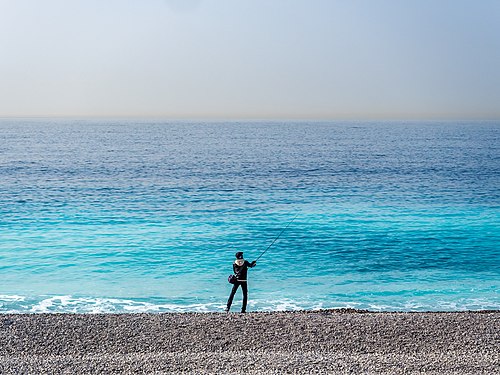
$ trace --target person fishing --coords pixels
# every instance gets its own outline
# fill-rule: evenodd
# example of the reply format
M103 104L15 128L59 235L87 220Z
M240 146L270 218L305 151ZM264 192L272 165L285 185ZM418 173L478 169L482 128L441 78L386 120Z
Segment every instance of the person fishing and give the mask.
M247 278L248 268L253 268L258 260L267 252L280 237L283 233L292 223L297 217L298 212L291 221L281 231L278 235L266 249L258 256L256 260L249 262L243 258L243 252L237 252L235 255L236 259L233 264L233 270L234 274L228 277L228 281L233 285L227 304L225 311L229 312L235 293L240 285L242 289L243 295L242 309L241 312L245 314L247 303L248 295Z
M236 259L233 264L233 271L236 278L231 291L229 298L227 302L226 312L229 312L233 299L238 288L241 286L242 291L243 295L243 299L241 312L245 314L247 303L248 297L248 293L247 278L248 268L253 268L256 264L256 260L249 262L243 258L243 252L237 252L235 255Z

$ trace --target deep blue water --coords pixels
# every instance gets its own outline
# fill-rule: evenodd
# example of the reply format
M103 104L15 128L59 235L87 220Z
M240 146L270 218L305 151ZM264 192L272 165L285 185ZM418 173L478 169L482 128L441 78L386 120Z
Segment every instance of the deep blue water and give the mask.
M500 309L500 122L185 122L136 120L86 120L2 119L0 129L0 312L37 312L222 311L230 289L227 279L236 250L244 251L246 259L254 260L297 213L297 219L249 273L250 310L307 309L344 307L407 311ZM234 306L237 311L242 296L239 291Z

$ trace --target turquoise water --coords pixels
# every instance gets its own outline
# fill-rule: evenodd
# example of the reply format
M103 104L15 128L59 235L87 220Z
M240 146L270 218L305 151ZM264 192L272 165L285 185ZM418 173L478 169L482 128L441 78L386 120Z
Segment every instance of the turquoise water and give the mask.
M1 120L0 124L0 312L120 312L223 311L231 287L227 282L235 252L244 250L246 259L254 260L297 213L295 221L249 273L249 310L278 310L350 307L384 311L462 310L500 309L500 122L186 122L135 120ZM234 305L239 307L241 296L238 292Z

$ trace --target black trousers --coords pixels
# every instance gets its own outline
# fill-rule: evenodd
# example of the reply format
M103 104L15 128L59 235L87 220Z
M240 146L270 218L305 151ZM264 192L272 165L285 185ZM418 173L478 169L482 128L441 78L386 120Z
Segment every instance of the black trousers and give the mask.
M237 281L233 286L227 303L227 310L228 312L230 308L233 301L233 299L237 290L240 285L243 293L243 299L241 312L246 312L247 301L248 297L248 290L247 283L246 281L242 282L241 281Z

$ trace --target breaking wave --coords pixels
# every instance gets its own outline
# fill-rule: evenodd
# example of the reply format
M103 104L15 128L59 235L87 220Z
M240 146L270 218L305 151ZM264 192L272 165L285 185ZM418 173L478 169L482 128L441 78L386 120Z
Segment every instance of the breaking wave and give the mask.
M190 312L203 313L224 311L226 301L206 301L202 302L188 301L170 301L158 298L149 300L112 298L76 297L68 295L27 297L16 295L0 295L0 313L5 314L32 313L88 313L92 314L103 313L181 313ZM249 310L266 312L277 311L285 311L335 309L347 308L351 309L368 310L376 312L389 311L405 311L409 312L428 311L463 311L500 310L500 303L496 301L490 301L482 299L473 299L454 301L435 301L435 303L424 303L412 301L390 305L356 302L315 302L306 300L277 299L273 300L259 300L249 301ZM233 304L233 311L239 311L239 300Z

